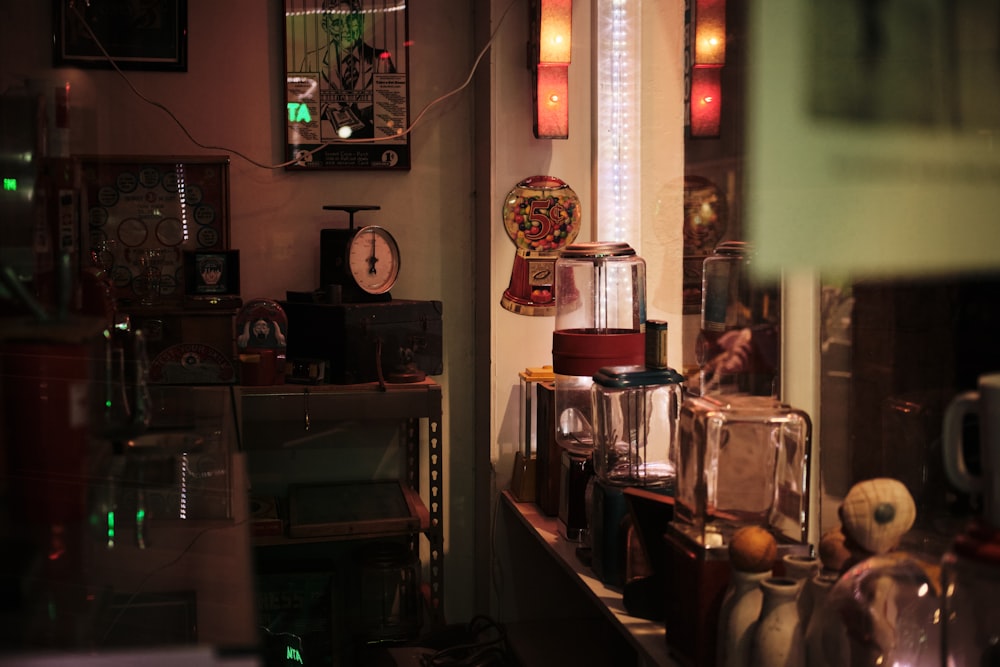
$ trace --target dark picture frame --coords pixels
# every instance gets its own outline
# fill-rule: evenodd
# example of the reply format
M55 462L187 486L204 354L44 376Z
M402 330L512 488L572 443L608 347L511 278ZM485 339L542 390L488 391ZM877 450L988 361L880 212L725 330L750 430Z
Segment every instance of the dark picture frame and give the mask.
M183 259L185 276L185 292L187 296L234 296L240 294L239 250L226 250L224 251L185 251Z
M159 295L164 305L180 304L186 294L183 251L221 252L229 250L230 227L229 198L229 156L203 156L80 156L83 189L87 208L81 220L81 260L86 260L90 252L97 251L107 263L118 301L128 306L140 301L144 290L139 281L142 252L152 250L159 251L160 271Z
M104 49L118 67L124 70L152 70L187 72L187 0L152 0L142 3L136 3L129 0L104 0L88 3L78 0L53 0L53 66L58 67L74 67L96 69L112 69L113 65L100 47Z
M275 102L281 105L281 131L284 135L286 171L342 170L409 170L411 166L408 36L408 6L405 0L281 0L285 97Z

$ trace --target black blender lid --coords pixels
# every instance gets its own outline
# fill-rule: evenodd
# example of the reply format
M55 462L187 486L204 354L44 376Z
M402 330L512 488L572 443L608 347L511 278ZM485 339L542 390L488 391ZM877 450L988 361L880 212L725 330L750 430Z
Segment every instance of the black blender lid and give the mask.
M628 256L632 256L636 255L635 251L627 242L583 242L566 245L560 252L560 257L575 258L594 258Z
M659 369L636 365L634 366L611 366L602 368L592 376L595 384L609 388L623 388L673 384L679 384L683 382L683 376L671 368Z

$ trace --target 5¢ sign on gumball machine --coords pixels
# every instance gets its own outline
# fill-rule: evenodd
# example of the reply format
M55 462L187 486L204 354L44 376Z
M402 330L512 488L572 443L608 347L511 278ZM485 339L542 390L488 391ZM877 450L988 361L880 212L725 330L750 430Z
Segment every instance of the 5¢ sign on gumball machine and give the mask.
M508 193L503 205L503 221L508 235L517 247L509 285L502 297L501 304L504 308L517 314L536 316L553 315L555 311L554 282L554 265L561 249L575 239L579 232L582 213L578 196L566 183L555 177L538 175L522 180Z

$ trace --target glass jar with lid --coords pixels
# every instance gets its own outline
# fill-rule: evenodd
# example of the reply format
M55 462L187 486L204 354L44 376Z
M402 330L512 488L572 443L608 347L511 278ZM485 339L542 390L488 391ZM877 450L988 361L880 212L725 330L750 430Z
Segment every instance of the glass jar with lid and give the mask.
M645 262L626 242L591 242L567 245L555 265L555 284L556 312L553 339L553 364L556 410L556 442L570 451L589 455L593 450L591 390L594 374L604 367L642 365L645 358Z

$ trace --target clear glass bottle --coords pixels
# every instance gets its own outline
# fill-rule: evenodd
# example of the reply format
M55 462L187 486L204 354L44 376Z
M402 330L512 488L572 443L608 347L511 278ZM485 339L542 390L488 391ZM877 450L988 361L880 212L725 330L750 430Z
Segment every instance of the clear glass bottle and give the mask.
M569 451L586 455L593 451L591 390L594 374L604 367L642 365L645 358L645 263L626 242L592 242L567 245L556 262L555 288L556 312L553 339L553 362L556 408L556 442Z
M701 327L696 347L696 360L700 367L700 394L735 393L769 396L778 396L780 326L780 293L778 284L759 281L751 276L752 248L744 241L727 241L718 245L711 256L704 260L702 294Z

